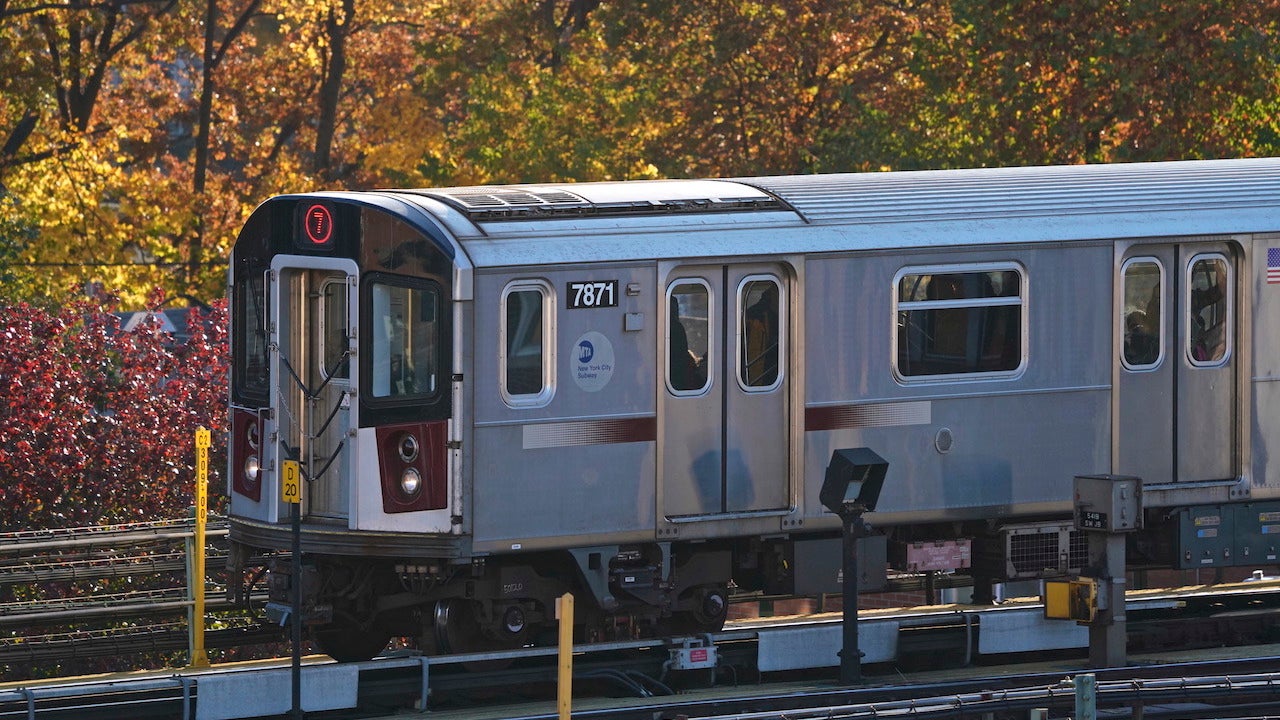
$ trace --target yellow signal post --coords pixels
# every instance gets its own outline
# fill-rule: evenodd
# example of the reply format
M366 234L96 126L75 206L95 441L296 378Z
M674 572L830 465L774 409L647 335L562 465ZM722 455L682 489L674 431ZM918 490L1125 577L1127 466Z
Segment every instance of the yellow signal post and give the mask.
M207 428L199 427L195 433L196 461L196 512L191 575L189 581L193 596L193 606L189 625L191 637L190 666L197 668L210 667L205 647L205 545L208 508L208 457L211 444L211 433Z
M558 677L558 720L567 720L571 719L573 650L574 604L574 596L570 593L566 593L556 600L556 616L559 622Z

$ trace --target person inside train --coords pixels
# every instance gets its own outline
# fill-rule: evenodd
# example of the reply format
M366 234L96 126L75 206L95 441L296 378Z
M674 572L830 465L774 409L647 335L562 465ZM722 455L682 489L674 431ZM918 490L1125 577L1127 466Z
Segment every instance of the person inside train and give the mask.
M672 294L670 301L670 345L668 349L670 360L669 367L671 387L678 391L696 390L702 387L705 381L699 370L698 363L689 347L687 331L681 318L678 298Z

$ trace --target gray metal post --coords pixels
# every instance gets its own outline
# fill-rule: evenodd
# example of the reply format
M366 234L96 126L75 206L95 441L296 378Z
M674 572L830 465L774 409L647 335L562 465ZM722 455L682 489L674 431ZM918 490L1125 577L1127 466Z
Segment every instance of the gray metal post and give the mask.
M1127 634L1125 599L1126 580L1125 559L1125 535L1118 533L1089 532L1088 536L1090 555L1099 565L1098 581L1099 604L1107 609L1100 609L1094 622L1089 625L1089 666L1095 669L1121 667L1127 664Z
M1076 675L1073 681L1074 688L1075 708L1074 720L1097 720L1096 687L1096 677L1092 674Z

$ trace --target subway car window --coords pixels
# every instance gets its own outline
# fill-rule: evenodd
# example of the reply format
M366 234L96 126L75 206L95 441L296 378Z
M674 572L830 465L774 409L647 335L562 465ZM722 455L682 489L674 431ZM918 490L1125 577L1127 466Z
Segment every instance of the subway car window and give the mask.
M547 289L541 285L518 284L509 287L503 298L502 323L502 339L504 354L502 360L503 390L509 404L518 405L540 404L549 390L548 366L546 300L549 296Z
M432 288L410 287L375 282L371 288L373 342L371 352L371 396L378 398L399 398L434 394L439 386L440 342L439 293Z
M771 278L748 278L742 285L739 292L740 324L739 330L740 338L739 378L742 385L749 390L768 390L777 386L780 379L781 308L779 283Z
M1013 373L1021 367L1023 355L1022 325L1025 308L1024 282L1021 271L1014 266L1002 265L977 269L909 270L899 276L897 285L896 352L897 372L903 378L913 378L973 374Z
M347 284L345 278L325 281L321 288L322 299L321 328L323 350L321 360L323 377L348 379L350 365L348 357L347 320L348 305L347 300Z
M265 398L268 393L268 367L267 336L265 328L265 285L263 272L255 272L236 280L233 306L234 314L233 322L234 334L233 342L237 345L237 351L232 353L235 363L236 385L240 392L256 398Z
M1227 358L1230 351L1231 327L1231 281L1229 265L1225 257L1217 254L1194 257L1189 269L1188 287L1188 356L1194 366L1207 366L1219 364Z
M1135 258L1127 261L1123 267L1123 365L1129 369L1150 369L1160 364L1164 333L1164 325L1162 315L1163 268L1155 258Z
M670 390L678 395L692 395L702 393L709 384L708 365L710 361L709 352L710 324L710 298L708 286L700 280L681 280L673 284L669 291L668 341L667 376Z

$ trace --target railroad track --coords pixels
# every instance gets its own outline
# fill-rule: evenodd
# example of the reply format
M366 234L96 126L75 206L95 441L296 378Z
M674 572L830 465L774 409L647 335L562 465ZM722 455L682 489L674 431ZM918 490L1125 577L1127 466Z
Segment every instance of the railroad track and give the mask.
M577 698L640 695L642 699L596 700L573 714L579 720L616 720L816 718L1023 718L1032 707L1054 708L1056 718L1070 713L1074 689L1062 681L1088 672L1097 678L1099 707L1141 713L1143 717L1243 717L1280 710L1280 646L1266 646L1250 657L1226 657L1193 650L1157 662L1148 656L1122 668L1089 671L1080 660L1039 658L1014 665L981 665L913 673L871 665L860 686L837 685L834 665L806 672L800 684L793 673L753 674L751 668L763 664L764 638L790 624L835 625L834 620L812 618L731 630L715 637L722 668L741 668L740 674L658 674L672 646L659 640L607 643L576 647L574 686ZM385 657L364 663L337 664L311 658L303 668L304 697L323 704L331 720L380 716L420 706L423 696L437 720L470 717L483 708L513 720L541 720L556 717L551 709L555 690L555 649L533 648L504 654L507 667L468 671L464 666L493 661L497 654L447 657ZM122 680L76 681L29 687L0 686L0 718L200 717L201 702L207 715L232 719L281 713L280 697L287 697L289 670L284 661L271 664L170 672ZM244 696L245 687L255 688L256 696Z
M186 650L189 646L189 612L193 604L189 565L195 533L193 520L167 520L123 525L0 533L0 665L8 665L12 675L41 663ZM214 519L206 529L206 567L213 570L205 579L207 620L216 628L206 634L206 647L215 649L279 641L279 629L265 628L230 606L217 569L225 566L227 521Z
M0 661L14 676L37 664L156 652L178 652L187 649L189 597L186 558L193 532L190 521L166 521L121 527L0 534L0 591L8 592L33 582L51 584L122 582L124 578L149 578L147 583L119 593L88 592L66 597L32 597L0 604ZM935 664L960 665L1014 659L1024 652L1073 654L1081 645L1075 641L1028 646L1024 639L1083 630L1069 623L1053 625L1043 630L1025 630L1037 607L1033 602L1029 611L1013 605L921 611L865 611L860 646L869 655L867 663L887 662L897 669L924 669ZM1129 625L1130 653L1280 640L1280 583L1244 583L1225 587L1165 594L1145 593L1130 600ZM215 572L206 582L211 631L206 634L206 648L226 648L283 641L281 631L229 608ZM783 650L747 651L775 657L786 651L786 642L798 644L801 653L813 650L809 619L786 630L786 623L768 619L732 625L751 633L757 628L784 628L761 636ZM209 556L218 558L226 524L211 524ZM762 671L799 669L791 659L764 666ZM740 638L726 633L728 653L738 652ZM756 667L753 660L732 658L727 666ZM470 673L464 682L471 684L480 678ZM654 669L637 667L640 674Z

